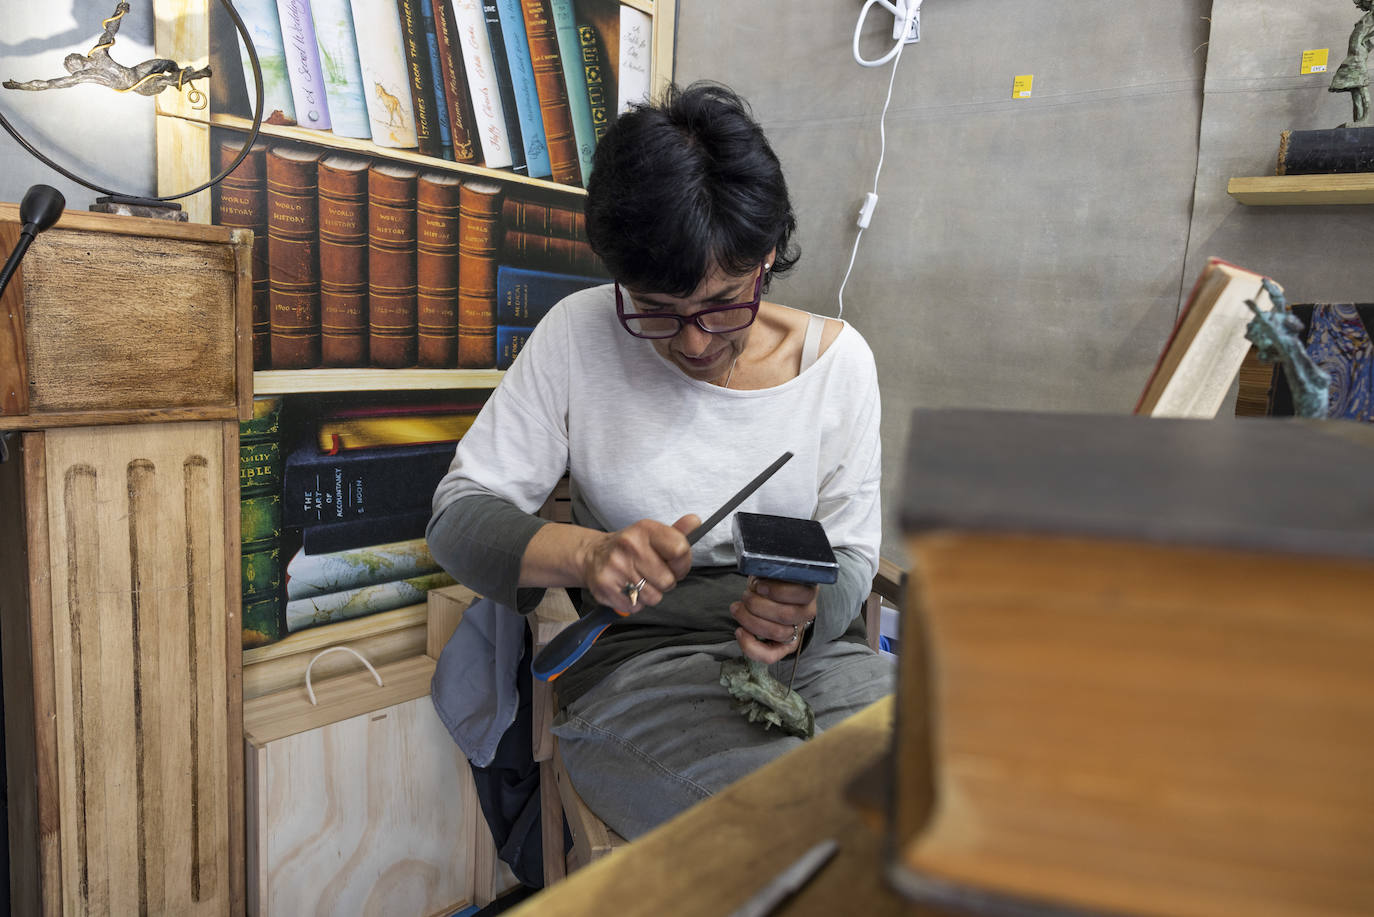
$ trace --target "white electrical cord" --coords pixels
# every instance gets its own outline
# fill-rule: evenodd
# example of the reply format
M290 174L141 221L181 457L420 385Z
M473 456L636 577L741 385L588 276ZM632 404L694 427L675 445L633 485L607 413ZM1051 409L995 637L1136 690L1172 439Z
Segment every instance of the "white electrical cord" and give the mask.
M876 66L891 59L893 63L887 93L879 121L880 153L873 180L873 190L867 195L859 220L859 231L856 237L850 260L838 292L838 309L837 317L842 318L844 305L843 292L853 267L861 238L867 226L877 199L877 188L885 154L885 118L891 99L895 82L895 74L905 42L906 26L902 30L903 37L898 40L895 48L877 62L867 62L860 57L858 50L858 34L869 9L874 3L881 3L898 15L907 17L907 21L914 17L920 6L920 2L913 2L899 10L893 8L884 0L866 0L855 31L853 51L856 61L865 66Z

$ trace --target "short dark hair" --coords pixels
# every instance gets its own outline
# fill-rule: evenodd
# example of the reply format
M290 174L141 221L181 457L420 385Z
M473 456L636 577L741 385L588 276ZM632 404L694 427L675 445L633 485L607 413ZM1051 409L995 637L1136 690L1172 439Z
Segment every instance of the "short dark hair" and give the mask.
M670 85L657 102L642 102L617 117L598 144L587 189L586 220L589 243L615 278L630 287L679 296L691 294L714 264L737 276L756 268L775 247L772 274L784 273L799 259L791 241L796 221L779 161L744 99L726 86L700 81L685 88Z

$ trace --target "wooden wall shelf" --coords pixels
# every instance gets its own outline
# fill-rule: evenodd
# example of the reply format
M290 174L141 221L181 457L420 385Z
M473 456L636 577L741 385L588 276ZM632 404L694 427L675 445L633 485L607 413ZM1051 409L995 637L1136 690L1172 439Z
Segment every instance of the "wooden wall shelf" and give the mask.
M1367 204L1374 203L1374 172L1333 174L1233 177L1228 182L1228 193L1240 203L1253 206L1269 206Z
M455 172L489 178L503 183L548 189L563 194L586 196L584 188L521 175L508 169L492 169L424 155L410 149L385 148L374 145L371 141L344 137L329 131L264 123L260 127L260 136L282 139L328 149L347 151L360 155L406 163L429 170ZM252 119L228 114L214 113L207 118L175 114L171 116L209 126L246 133L251 130Z
M270 370L254 372L253 392L257 395L298 394L305 393L463 389L495 389L505 371L493 369L345 369Z

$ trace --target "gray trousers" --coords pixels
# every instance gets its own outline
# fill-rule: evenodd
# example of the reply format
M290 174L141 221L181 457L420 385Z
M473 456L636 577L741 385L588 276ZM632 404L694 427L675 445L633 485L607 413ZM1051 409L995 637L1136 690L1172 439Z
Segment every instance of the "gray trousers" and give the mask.
M558 715L553 730L572 783L588 806L621 837L633 839L800 744L802 740L746 720L732 709L732 698L718 680L721 661L743 657L736 641L726 643L662 648L631 659ZM895 665L860 643L833 642L805 648L792 686L813 706L818 733L894 691ZM792 657L770 667L774 675L786 684L792 673Z

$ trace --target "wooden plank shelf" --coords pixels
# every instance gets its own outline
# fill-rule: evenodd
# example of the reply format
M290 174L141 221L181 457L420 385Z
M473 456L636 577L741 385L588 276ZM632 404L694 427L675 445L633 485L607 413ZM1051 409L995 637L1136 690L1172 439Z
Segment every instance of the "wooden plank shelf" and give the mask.
M411 149L380 147L368 140L344 137L331 132L300 127L262 123L258 136L265 138L275 138L382 159L405 163L431 170L456 172L489 178L500 182L540 188L563 194L586 196L584 188L521 175L508 169L494 169L423 155ZM221 113L213 113L207 117L203 114L161 113L196 124L246 133L251 130L252 119Z
M1228 181L1228 194L1240 203L1253 206L1268 206L1374 204L1374 173L1343 173L1272 176L1234 177Z
M340 369L265 370L253 373L255 395L345 392L459 389L495 389L505 371L493 369L403 369L345 368Z

